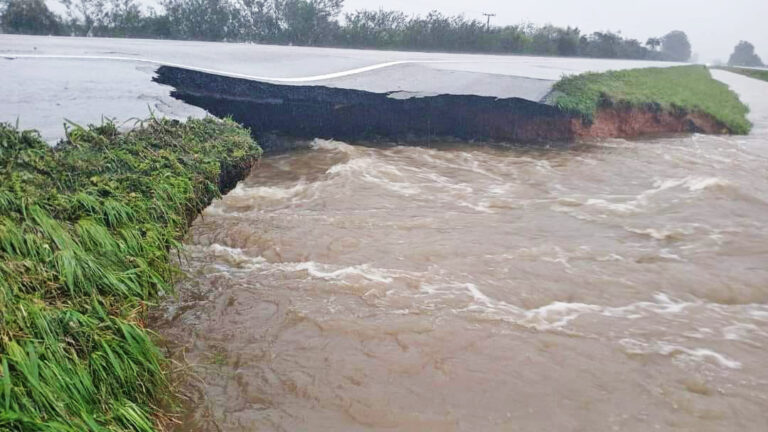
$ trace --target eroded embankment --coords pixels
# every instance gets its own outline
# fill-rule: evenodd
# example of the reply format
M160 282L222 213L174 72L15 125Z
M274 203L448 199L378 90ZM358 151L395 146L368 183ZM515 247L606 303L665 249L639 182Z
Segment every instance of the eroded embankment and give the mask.
M562 110L585 119L590 127L584 130L576 125L578 136L620 137L663 132L692 132L746 134L750 132L752 125L747 117L749 109L727 85L713 78L709 70L703 65L687 65L684 66L634 69L582 74L564 77L554 85L551 93L546 97L546 101Z
M696 112L692 113L681 110L671 112L663 110L653 106L638 107L624 106L613 106L598 109L592 120L584 120L579 117L573 117L570 122L572 132L574 137L589 138L628 138L646 135L677 133L727 134L731 131L724 123L705 113Z
M617 106L601 108L593 118L587 119L580 115L571 114L552 105L516 98L503 99L469 95L439 95L401 98L391 93L380 93L320 86L303 86L281 85L224 76L167 66L161 66L154 81L174 87L173 96L185 102L205 109L217 116L228 116L262 134L275 134L306 138L329 138L345 140L385 139L390 140L426 139L448 137L469 140L509 141L516 142L569 141L579 137L632 137L650 133L691 132L718 133L728 130L723 124L706 114L691 114L681 110L669 112L652 105L627 108ZM274 143L266 149L274 149L281 144Z

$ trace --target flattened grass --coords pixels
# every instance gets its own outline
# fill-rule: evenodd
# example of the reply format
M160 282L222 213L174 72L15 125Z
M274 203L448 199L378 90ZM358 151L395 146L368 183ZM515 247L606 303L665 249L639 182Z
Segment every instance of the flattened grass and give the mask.
M768 70L762 69L756 69L736 67L718 67L715 69L720 69L754 78L759 80L768 81Z
M560 109L591 121L599 108L612 105L639 107L648 107L652 109L673 112L703 113L711 116L724 124L732 134L747 134L751 128L751 124L747 119L748 109L726 85L712 78L708 69L704 66L692 65L664 68L648 68L583 74L565 77L554 85L551 101Z
M147 302L170 290L176 270L168 256L192 218L220 193L221 175L249 166L262 152L246 130L231 122L210 119L181 122L152 119L132 132L121 134L112 123L90 128L75 127L57 147L51 148L34 131L20 131L8 124L0 124L0 431L154 431L160 411L157 407L167 397L168 385L164 374L167 364L144 326Z

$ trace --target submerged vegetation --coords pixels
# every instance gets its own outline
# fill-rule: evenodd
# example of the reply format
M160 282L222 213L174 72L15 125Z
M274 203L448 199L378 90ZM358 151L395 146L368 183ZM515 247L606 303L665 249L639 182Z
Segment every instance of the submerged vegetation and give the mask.
M726 126L731 133L746 134L752 127L746 116L748 109L726 85L714 79L706 67L693 65L665 68L648 68L583 74L565 77L554 85L550 101L559 108L570 113L581 116L588 121L593 119L599 109L608 106L643 107L674 112L701 113L709 115Z
M738 67L717 67L717 69L721 69L730 72L738 74L765 81L768 81L768 69L754 69Z
M148 302L171 290L176 269L169 253L176 248L191 219L252 165L262 152L246 130L232 122L209 119L184 122L151 119L129 133L120 133L113 123L88 128L74 127L57 147L50 147L33 131L20 131L7 124L0 125L0 348L0 430L23 431L154 431L168 387L164 373L167 364L144 325Z

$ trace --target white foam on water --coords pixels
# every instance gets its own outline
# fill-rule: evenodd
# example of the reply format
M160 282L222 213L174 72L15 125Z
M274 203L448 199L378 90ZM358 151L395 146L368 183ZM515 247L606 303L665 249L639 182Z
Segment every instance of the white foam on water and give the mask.
M336 164L330 167L326 172L326 174L339 174L343 175L352 172L361 171L365 171L369 169L371 165L373 165L374 161L372 158L364 157L357 158L351 159L345 162Z
M581 303L555 302L535 309L526 309L489 297L475 283L449 283L441 285L421 284L421 291L429 295L466 294L470 297L470 304L464 309L455 311L479 312L488 314L492 317L524 326L541 330L560 329L584 313L599 312L600 306Z
M605 256L596 258L596 260L601 262L614 261L625 261L625 258L619 255L614 253L611 253Z
M631 320L659 316L687 315L690 308L705 307L717 314L730 314L731 312L723 305L705 303L701 301L684 301L675 299L664 293L653 294L653 301L640 301L621 306L611 306L578 302L555 301L533 309L526 309L489 296L475 283L449 281L444 283L421 283L418 297L428 296L431 300L429 304L433 307L440 304L441 299L455 298L464 296L469 303L463 308L455 311L479 312L487 314L489 317L543 330L556 328L562 329L581 316L590 314L614 319ZM454 303L446 301L449 305Z
M660 250L658 255L662 258L669 259L677 261L684 261L680 256L673 253L668 249L665 248Z
M634 339L626 338L619 341L627 353L634 354L659 354L664 356L679 357L686 361L696 362L713 363L721 367L732 369L742 369L742 363L708 348L690 348L662 341L658 341L647 343Z
M488 188L487 193L491 195L507 195L514 186L512 183L503 183L501 184L496 184L492 185Z
M426 179L430 181L433 186L437 186L448 189L452 192L455 192L461 194L470 194L474 192L474 189L469 185L465 183L458 183L451 179L433 172L423 172L418 174L418 178Z
M208 255L224 260L228 266L243 268L250 270L260 270L266 273L273 273L277 271L288 272L306 271L312 277L329 280L342 280L351 276L358 276L375 282L387 284L392 283L394 276L400 275L400 272L372 267L368 264L349 266L337 266L319 263L313 261L295 262L285 262L271 263L261 256L253 257L246 254L244 250L215 243L205 247L195 246L188 246L189 250L201 249Z
M675 299L664 293L653 294L653 301L636 302L618 307L584 303L556 301L533 309L525 309L488 296L475 283L448 282L440 284L422 283L416 297L427 296L431 298L431 309L442 304L448 298L464 295L468 296L469 303L463 311L488 313L494 318L541 330L562 329L574 320L585 314L595 314L613 318L637 319L654 315L672 315L684 313L688 308L705 306L717 312L727 306L696 301L692 302ZM391 284L396 276L423 280L424 274L374 267L369 264L341 266L318 263L313 261L278 263L269 263L262 256L255 257L249 256L241 249L215 243L208 246L188 246L192 250L201 249L207 254L223 260L229 269L259 270L264 273L306 271L309 276L320 279L350 282L349 278L363 278L376 283ZM748 341L750 335L758 334L768 337L759 327L749 323L736 323L721 330L725 339ZM713 358L728 368L739 363L701 349L692 350L680 346L679 351L691 357ZM758 319L768 319L768 309L763 305L747 305L747 314ZM664 353L673 353L676 347L659 346L657 351ZM394 290L386 294L412 296L412 293ZM360 283L358 279L351 283Z
M768 309L765 309L761 310L750 310L747 312L752 318L757 319L761 321L768 321Z
M741 341L747 341L751 342L750 336L755 335L759 335L764 337L768 337L768 333L756 325L749 323L738 322L722 329L723 338L728 340Z
M417 185L410 183L390 180L390 178L403 178L405 177L396 167L379 162L373 158L369 157L355 158L343 163L337 164L328 169L326 173L330 175L342 176L358 180L363 180L380 186L396 193L409 196L418 194L422 191Z
M638 200L630 201L626 203L615 203L602 199L598 199L594 198L592 199L588 199L586 203L587 206L593 206L613 211L619 213L633 213L639 211Z
M600 312L601 306L581 303L557 302L552 303L535 309L525 311L525 317L522 323L529 323L538 328L559 328L565 326L571 321L586 313Z
M556 301L549 304L532 309L525 309L500 301L492 299L485 295L474 284L467 284L467 288L476 302L475 306L480 306L492 309L495 312L501 312L510 313L509 318L522 324L529 325L542 329L557 327L562 327L582 315L587 314L596 314L614 318L633 319L642 318L653 314L658 315L681 314L689 307L703 304L699 302L686 302L674 300L665 294L661 293L654 295L654 302L637 302L624 306L615 307L577 302L568 302Z
M263 186L253 187L241 186L242 182L232 191L227 195L233 197L244 197L250 199L260 199L283 200L294 197L308 189L309 185L303 181L300 182L290 187L275 187Z
M633 198L622 201L614 201L609 198L603 198L597 197L587 198L584 202L585 205L610 211L619 214L634 214L643 212L652 202L652 198L661 192L676 188L682 188L686 189L690 192L699 192L706 189L730 186L731 184L728 180L718 177L690 176L682 178L675 178L659 180L654 181L653 187L642 192ZM581 200L573 197L562 197L558 201L561 205L569 207L576 207ZM557 210L569 212L569 209L560 207L555 209Z
M675 299L664 293L653 294L653 301L637 302L623 306L613 307L586 303L557 301L532 309L525 309L491 297L474 283L449 282L442 284L421 283L419 296L428 296L433 300L432 309L450 297L465 296L470 303L463 309L454 310L459 314L463 311L488 314L489 317L544 331L552 330L571 331L568 327L571 322L586 314L595 314L614 318L635 319L654 314L681 314L689 307L704 306L722 310L723 305L711 305L700 302L686 302ZM249 257L243 250L214 243L207 247L189 246L201 249L207 254L223 260L230 266L251 271L259 270L265 273L306 271L309 277L346 282L359 283L359 278L382 284L391 284L396 277L407 272L377 268L367 264L348 266L338 266L319 263L313 261L278 263L269 263L262 257ZM663 341L645 342L629 338L625 338L618 341L628 353L643 354L658 354L672 357L679 361L713 363L724 368L740 370L742 363L706 347L688 347ZM768 337L758 326L749 323L738 322L722 329L723 338L727 340L751 342L749 336L758 333ZM768 312L760 305L753 305L751 316L768 316ZM385 294L412 295L395 289Z
M462 207L470 208L478 212L483 213L494 213L494 211L490 209L488 203L482 200L479 204L475 204L465 201L459 201L455 203Z
M448 168L452 171L458 170L467 171L500 181L507 180L482 168L481 167L477 154L471 152L453 153L447 153L439 150L418 148L420 158L425 161L425 166L432 166ZM481 161L484 163L488 161Z
M604 307L601 312L604 315L612 317L621 317L635 319L646 316L650 313L655 314L677 314L682 312L688 307L701 305L703 302L689 302L674 300L664 293L657 293L653 295L655 302L637 302L629 304L625 306L613 307Z
M475 301L483 304L487 306L492 306L494 303L494 301L480 291L475 284L471 283L464 284L471 295Z
M353 154L355 151L355 147L349 144L340 141L319 139L315 139L311 142L310 147L315 150L340 151L349 154Z
M724 187L732 185L728 180L718 177L689 176L678 179L669 179L656 182L657 191L667 190L672 188L682 186L693 192L715 187Z
M268 274L282 272L288 273L297 272L305 272L309 277L339 282L356 284L360 283L360 277L375 283L385 284L389 284L393 283L396 277L411 278L423 277L423 275L405 271L375 267L369 264L363 264L347 266L333 265L315 262L316 261L302 261L298 262L289 262L267 263L263 266L262 272Z
M635 233L649 236L657 240L664 240L691 235L695 233L697 228L707 228L699 224L685 224L687 225L674 227L670 226L662 228L635 228L628 226L623 227L628 231Z
M322 187L323 182L308 183L302 180L290 187L268 186L262 186L252 187L246 186L241 182L223 198L215 201L203 211L203 216L222 216L247 214L266 206L276 205L281 206L287 203L295 203L309 200L313 198L318 188Z
M389 283L393 282L393 278L388 276L386 272L380 269L374 268L366 264L347 267L338 268L311 261L289 264L293 269L298 271L305 270L314 277L325 279L338 279L343 280L345 277L353 275L360 276L373 281L383 283Z
M215 257L218 260L224 260L228 267L251 269L263 266L267 261L261 256L254 257L247 255L243 249L230 247L216 243L212 244L204 247L200 246L187 246L187 249L193 251L197 249L203 251L206 255Z

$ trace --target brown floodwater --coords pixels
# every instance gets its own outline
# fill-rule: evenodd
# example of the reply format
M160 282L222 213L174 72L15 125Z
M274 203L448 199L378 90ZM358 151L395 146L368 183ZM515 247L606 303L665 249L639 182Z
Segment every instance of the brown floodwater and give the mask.
M221 200L214 202L192 226L177 297L166 302L156 328L176 346L177 358L190 365L189 406L179 430L266 431L531 431L768 430L768 101L768 84L719 72L752 106L753 134L747 137L683 136L638 140L605 140L550 147L487 146L463 144L375 148L317 139L309 149L265 158L252 174Z

